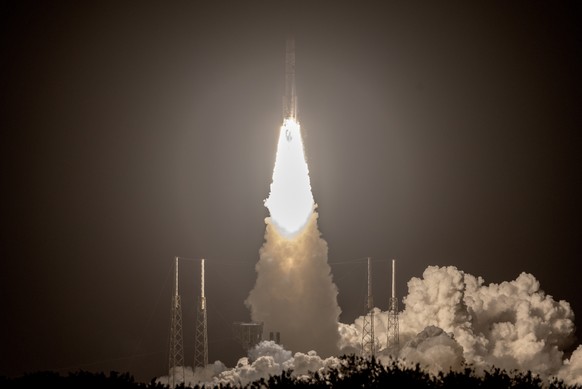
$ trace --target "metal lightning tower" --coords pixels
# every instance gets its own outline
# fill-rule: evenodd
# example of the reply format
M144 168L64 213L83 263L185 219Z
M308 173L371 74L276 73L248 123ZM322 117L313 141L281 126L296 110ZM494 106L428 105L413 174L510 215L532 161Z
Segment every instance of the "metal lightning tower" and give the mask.
M205 367L208 363L208 349L207 326L207 315L205 293L205 282L204 259L201 259L201 290L197 312L195 336L195 347L194 368L199 367Z
M395 258L392 261L392 292L389 304L388 320L387 333L387 350L389 350L391 355L397 355L399 350L399 324L398 301L396 297L395 288Z
M367 313L364 317L363 327L362 334L362 356L369 357L373 357L375 353L374 318L373 303L372 289L371 266L371 259L369 256L367 259L368 289L367 300L366 305Z
M170 339L169 362L169 383L171 388L174 388L178 383L176 382L177 378L178 369L182 367L182 377L184 377L184 359L183 338L182 315L181 299L179 294L178 281L179 272L178 271L178 256L175 259L175 292L172 298L170 326Z

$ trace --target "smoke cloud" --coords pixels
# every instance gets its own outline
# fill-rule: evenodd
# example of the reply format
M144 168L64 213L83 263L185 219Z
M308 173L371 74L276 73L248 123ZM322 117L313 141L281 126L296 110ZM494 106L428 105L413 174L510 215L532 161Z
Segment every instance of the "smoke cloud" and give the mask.
M207 386L214 387L224 384L230 384L236 386L243 386L251 382L274 375L278 375L287 370L292 370L292 376L301 377L316 372L322 372L329 368L338 366L341 362L335 357L321 358L313 350L306 353L298 352L294 354L272 341L263 341L249 351L249 356L240 358L235 367L228 369L220 362L211 363L205 368L197 368L193 371L190 367L184 368L177 368L176 383L185 382L186 386L193 386L197 384L203 384ZM155 381L168 385L169 376L160 377Z
M559 379L562 379L566 384L571 385L582 385L582 345L580 345L572 354L570 358L565 360L564 364L560 370L557 375Z
M265 332L280 332L282 344L290 350L304 352L315 350L320 355L325 356L336 355L338 351L337 346L339 340L338 325L340 310L337 304L337 289L332 280L327 257L328 248L326 242L321 238L317 225L317 213L314 211L303 231L292 239L288 239L280 234L268 218L264 244L260 251L260 259L256 266L257 276L256 284L245 302L250 309L252 320L264 323Z
M428 326L405 344L400 351L399 356L402 360L403 364L414 365L418 363L426 370L436 375L439 371L460 371L464 366L465 361L463 355L463 349L458 342L456 342L451 334L448 334L440 328L435 326Z
M569 359L564 360L564 350L574 343L574 313L567 301L557 301L540 289L540 285L533 275L523 272L513 281L485 285L484 280L452 267L429 266L424 272L422 278L412 278L408 283L408 294L404 299L405 308L400 314L400 339L401 349L398 357L424 366L431 371L454 369L461 367L463 363L481 372L494 366L506 370L530 371L545 378L557 376L571 383L582 383L582 347L578 348ZM363 316L350 325L340 324L341 352L352 352L360 344ZM386 329L388 313L375 309L375 331L380 349L386 348Z

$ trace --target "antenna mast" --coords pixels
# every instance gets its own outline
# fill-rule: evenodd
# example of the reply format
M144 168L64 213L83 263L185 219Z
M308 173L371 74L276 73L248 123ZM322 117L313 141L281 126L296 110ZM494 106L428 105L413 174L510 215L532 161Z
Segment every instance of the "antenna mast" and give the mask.
M389 350L392 355L398 355L399 347L399 324L398 301L396 297L395 288L395 259L392 259L392 292L391 297L389 303L388 322L387 335L387 350Z
M175 257L175 292L172 298L171 306L170 331L169 367L169 384L172 389L178 384L176 381L178 368L182 367L182 381L184 378L184 360L183 337L182 317L181 298L179 294L178 281L179 276L178 267L178 257Z
M368 289L367 300L366 305L367 313L364 317L364 320L362 334L362 355L368 357L373 357L375 353L374 319L372 288L371 258L369 256L367 259L367 269Z
M194 368L199 367L206 367L208 364L208 349L207 326L207 309L205 295L205 276L204 259L201 259L201 288L200 297L198 302L198 306L196 322L195 347Z

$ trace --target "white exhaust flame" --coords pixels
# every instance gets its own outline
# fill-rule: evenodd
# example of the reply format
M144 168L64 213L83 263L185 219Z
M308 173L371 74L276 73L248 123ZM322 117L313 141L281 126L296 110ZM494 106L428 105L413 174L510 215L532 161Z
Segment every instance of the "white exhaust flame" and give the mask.
M269 210L272 220L281 234L289 238L294 236L303 229L312 214L314 207L314 200L312 195L308 169L306 161L299 123L292 118L286 118L281 128L278 143L277 152L270 193L269 197L265 201L265 205Z

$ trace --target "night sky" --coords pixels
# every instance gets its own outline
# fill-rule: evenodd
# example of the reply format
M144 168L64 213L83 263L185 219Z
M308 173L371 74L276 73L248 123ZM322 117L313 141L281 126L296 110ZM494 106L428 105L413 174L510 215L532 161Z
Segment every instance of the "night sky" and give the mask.
M349 323L364 312L366 272L364 256L374 259L375 303L383 311L389 306L389 259L397 258L399 296L407 294L406 282L430 265L451 265L491 282L513 281L522 271L534 274L547 294L570 302L582 329L582 299L579 262L582 258L582 3L578 2L505 1L493 2L333 2L327 1L41 2L15 1L0 4L0 151L1 165L0 310L0 375L15 376L40 370L130 371L140 381L167 374L173 257L206 258L210 361L220 360L230 367L245 353L232 338L232 322L251 320L244 301L256 281L255 267L264 238L266 207L282 113L286 34L295 35L298 108L322 238L326 239L343 322ZM180 283L183 298L186 363L192 364L195 305L199 273L196 261L182 261Z

